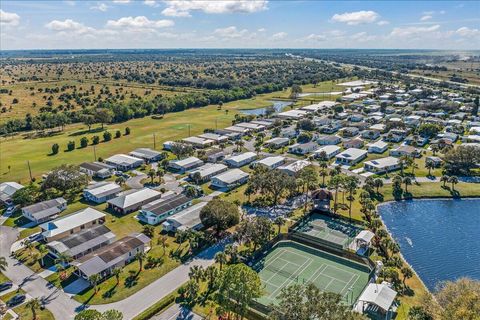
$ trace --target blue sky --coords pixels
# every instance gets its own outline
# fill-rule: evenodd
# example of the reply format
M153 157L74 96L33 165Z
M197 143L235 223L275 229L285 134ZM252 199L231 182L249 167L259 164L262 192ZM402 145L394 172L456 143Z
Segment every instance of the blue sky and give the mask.
M2 50L13 49L77 49L100 48L395 48L464 50L480 48L480 1L301 1L247 0L177 0L173 1L151 0L81 1L2 1L0 3L1 22L0 45Z

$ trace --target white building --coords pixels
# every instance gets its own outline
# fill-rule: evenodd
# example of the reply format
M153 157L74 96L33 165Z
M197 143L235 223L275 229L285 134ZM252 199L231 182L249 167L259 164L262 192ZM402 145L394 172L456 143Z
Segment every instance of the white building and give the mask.
M230 190L234 188L247 182L250 174L246 173L239 169L231 169L219 175L212 177L211 182L211 187Z
M207 163L195 169L189 173L189 178L195 181L196 179L200 180L197 182L202 183L208 181L212 177L228 170L227 166L223 164L211 163Z
M201 210L208 202L200 202L166 219L166 220L162 225L164 231L171 232L175 232L178 230L184 231L191 230L197 230L202 229L203 225L200 218L200 214Z
M252 152L247 152L232 156L231 156L225 159L224 161L228 166L233 167L237 167L235 168L241 167L250 163L254 161L257 157L256 153Z
M287 165L282 166L278 167L278 169L288 174L289 175L294 175L296 174L304 168L312 164L310 163L312 162L305 160L299 160L297 161L296 161Z
M281 156L272 156L256 161L253 163L252 164L253 167L261 165L269 169L274 169L280 166L285 163L285 157Z
M370 153L376 153L381 154L385 152L388 148L388 143L385 142L381 140L378 140L378 141L371 143L367 144L369 154Z
M38 224L55 218L63 211L67 208L67 202L64 198L60 197L59 198L48 200L27 206L22 208L22 215L28 219Z
M117 170L126 171L136 168L140 166L144 163L144 160L142 159L127 155L123 154L117 154L105 159L105 163L109 165L114 166Z
M182 139L182 142L189 144L196 148L200 148L201 149L206 148L214 144L214 140L201 138L202 137L191 136L193 137L189 137Z
M390 157L381 158L368 161L364 161L364 169L367 171L379 174L389 172L400 169L400 162L398 158L393 157L389 156Z
M358 163L367 157L367 151L365 150L353 148L350 148L336 155L336 163L342 165L346 165L350 166L354 165Z
M341 149L341 148L335 145L326 145L315 151L314 154L315 158L321 158L321 157L324 151L327 160L332 158L339 153L340 153Z
M114 183L108 182L100 182L89 186L83 190L83 196L87 201L91 201L97 203L103 203L115 197L120 192L123 190L122 187Z
M0 184L0 202L7 204L10 204L11 202L12 197L15 192L23 188L24 188L24 186L18 183L14 182L4 182Z
M195 157L189 157L184 159L178 160L173 160L169 161L168 166L171 169L178 172L183 173L187 171L191 170L204 164L205 163L201 160Z

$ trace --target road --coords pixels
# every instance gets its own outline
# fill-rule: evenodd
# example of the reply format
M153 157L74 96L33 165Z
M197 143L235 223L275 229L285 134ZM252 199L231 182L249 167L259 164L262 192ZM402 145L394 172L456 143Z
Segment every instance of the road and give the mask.
M142 174L137 175L129 178L125 182L128 187L132 189L141 189L145 186L140 182L147 177L147 175L142 173Z
M202 317L194 313L190 310L178 304L175 304L160 314L153 317L151 320L202 320Z
M214 263L214 257L216 253L223 250L226 242L219 243L207 249L186 263L181 265L154 282L125 299L118 302L101 305L88 306L82 305L71 298L61 290L57 288L36 274L27 267L16 260L10 257L10 250L13 243L17 240L18 234L18 230L8 227L0 226L0 255L6 258L8 265L4 273L13 283L21 288L34 298L39 298L47 309L51 311L55 319L73 319L76 313L86 308L91 308L102 312L111 309L115 309L123 313L125 319L131 319L156 302L176 290L189 279L188 275L190 268L195 265L206 267Z

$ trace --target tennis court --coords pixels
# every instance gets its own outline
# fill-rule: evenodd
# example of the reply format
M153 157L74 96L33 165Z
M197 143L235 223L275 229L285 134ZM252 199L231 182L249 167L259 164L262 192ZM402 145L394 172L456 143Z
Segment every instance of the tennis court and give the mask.
M319 214L313 214L295 229L295 230L311 236L327 241L345 248L352 242L356 235L363 229L359 226L340 219L336 219L331 217Z
M368 267L353 261L349 260L291 241L280 241L276 245L265 257L256 263L253 267L258 273L265 287L265 294L256 301L266 306L277 303L277 298L283 288L287 287L296 283L301 284L312 283L322 291L338 293L342 296L344 303L351 305L356 301L368 282L370 273Z

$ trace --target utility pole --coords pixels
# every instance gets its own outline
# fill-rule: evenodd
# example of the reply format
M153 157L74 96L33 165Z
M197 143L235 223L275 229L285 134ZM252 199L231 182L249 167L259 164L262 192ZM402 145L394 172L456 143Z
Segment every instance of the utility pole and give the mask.
M191 134L191 129L190 131L191 127L189 123L188 125L188 135L190 138Z
M29 168L30 181L33 182L32 171L31 173L31 168L29 160L27 160L28 170Z
M153 134L153 141L154 151L156 148L156 137L154 132Z
M97 161L96 152L96 148L94 144L93 148L94 154L94 161Z
M217 130L218 129L217 126L217 119L215 119L215 129Z

